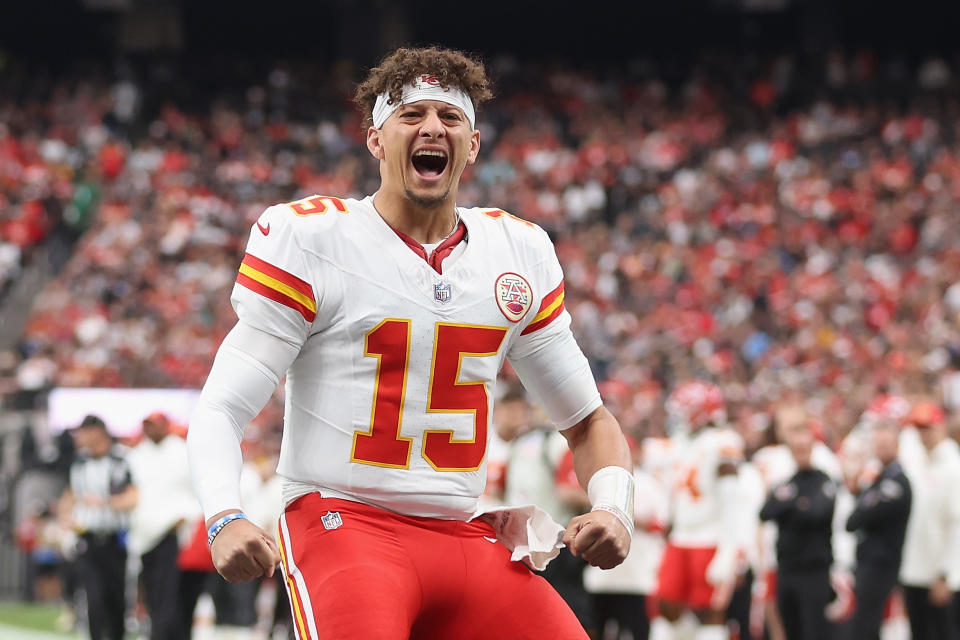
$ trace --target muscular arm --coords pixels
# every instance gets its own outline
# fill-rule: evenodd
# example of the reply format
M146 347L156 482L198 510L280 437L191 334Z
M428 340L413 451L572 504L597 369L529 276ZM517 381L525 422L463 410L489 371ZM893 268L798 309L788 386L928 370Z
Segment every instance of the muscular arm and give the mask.
M221 345L191 420L187 443L192 483L208 520L228 510L240 510L239 478L242 461L240 443L246 426L264 406L297 353L294 347L277 338L240 322L232 329Z
M581 486L586 487L594 473L601 468L608 466L619 466L630 472L632 467L628 446L617 420L604 406L600 406L578 423L568 429L560 432L566 438L574 457L574 468Z
M574 468L581 485L589 489L591 480L598 471L607 467L620 467L630 474L631 462L628 446L617 421L605 407L600 406L572 427L561 432L566 437L574 458ZM563 540L574 555L580 555L592 565L608 569L621 563L629 551L632 531L611 511L595 510L572 519ZM629 494L626 498L630 505L625 516L632 519L632 474Z
M261 410L298 352L295 346L241 322L232 329L221 345L193 416L187 438L187 445L194 490L200 500L209 527L223 515L240 511L240 471L242 463L240 444L245 427ZM247 520L234 520L224 527L211 546L214 562L219 572L227 579L234 582L252 579L261 575L271 575L278 560L278 553L271 537Z

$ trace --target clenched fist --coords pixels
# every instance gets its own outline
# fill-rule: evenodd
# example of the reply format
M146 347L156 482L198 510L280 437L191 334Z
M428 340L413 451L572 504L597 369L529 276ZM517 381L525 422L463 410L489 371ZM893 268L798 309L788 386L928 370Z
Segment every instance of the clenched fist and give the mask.
M631 542L631 534L615 515L606 511L596 510L571 519L562 541L570 550L573 555L583 557L590 565L605 569L610 569L620 564L626 557L629 551Z
M237 519L226 524L214 540L211 546L212 559L217 571L230 583L249 581L262 576L271 577L280 561L280 555L275 540L263 530L246 519Z

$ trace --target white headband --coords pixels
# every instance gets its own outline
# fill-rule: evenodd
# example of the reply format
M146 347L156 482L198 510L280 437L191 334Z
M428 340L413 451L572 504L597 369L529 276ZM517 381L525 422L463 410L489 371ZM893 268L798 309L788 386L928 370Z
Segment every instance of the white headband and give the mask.
M394 111L402 105L424 100L434 100L446 103L460 108L464 113L470 125L471 129L475 129L475 112L472 101L466 93L459 89L441 87L436 78L432 75L422 74L412 83L405 86L399 103L393 104L388 104L389 96L386 92L378 95L372 113L374 127L379 129Z

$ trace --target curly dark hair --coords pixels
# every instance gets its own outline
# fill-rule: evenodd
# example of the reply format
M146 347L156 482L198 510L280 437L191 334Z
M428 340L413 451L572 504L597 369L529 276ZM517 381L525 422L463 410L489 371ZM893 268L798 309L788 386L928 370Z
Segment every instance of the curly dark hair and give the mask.
M410 84L418 75L427 74L434 76L443 88L453 87L464 91L471 99L475 109L493 96L491 85L482 62L464 53L454 50L436 47L420 48L400 48L384 58L378 66L370 70L366 78L357 88L353 101L364 115L364 127L372 126L372 112L378 95L387 91L391 104L397 104L402 96L404 86Z

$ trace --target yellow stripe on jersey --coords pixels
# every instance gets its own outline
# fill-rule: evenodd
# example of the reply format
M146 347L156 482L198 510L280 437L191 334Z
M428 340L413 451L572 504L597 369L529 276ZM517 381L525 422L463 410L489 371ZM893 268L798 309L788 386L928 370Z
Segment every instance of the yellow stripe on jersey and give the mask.
M265 286L270 288L298 302L311 311L316 313L316 304L314 300L286 284L262 272L257 270L246 264L241 264L239 271L243 274Z
M545 319L551 315L555 310L563 304L565 295L564 292L560 292L556 299L548 306L539 312L533 319L530 324L533 324Z

